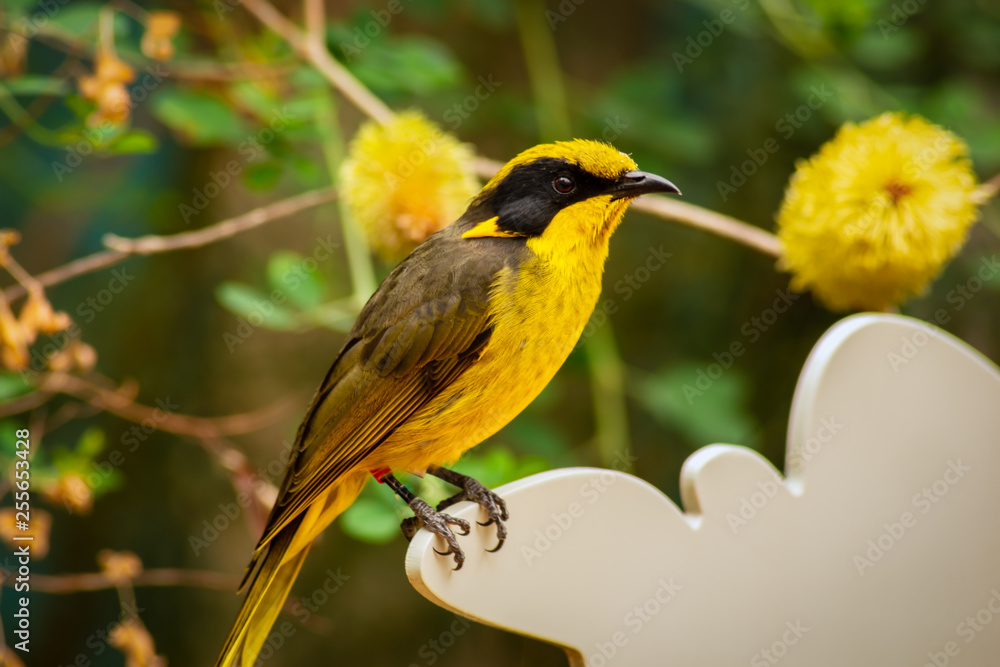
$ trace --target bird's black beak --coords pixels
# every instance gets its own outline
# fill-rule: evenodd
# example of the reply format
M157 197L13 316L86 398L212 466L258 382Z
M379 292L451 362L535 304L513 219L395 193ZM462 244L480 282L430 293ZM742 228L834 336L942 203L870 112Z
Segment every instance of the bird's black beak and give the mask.
M681 194L680 190L673 183L662 177L651 173L640 171L629 171L622 175L617 182L609 191L612 195L612 201L625 198L634 198L644 194L661 193Z

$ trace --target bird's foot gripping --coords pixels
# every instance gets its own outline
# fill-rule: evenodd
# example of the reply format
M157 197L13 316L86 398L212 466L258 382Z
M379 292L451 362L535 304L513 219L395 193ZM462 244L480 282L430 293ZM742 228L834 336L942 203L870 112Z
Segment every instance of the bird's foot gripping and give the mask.
M461 535L468 535L470 531L470 524L465 520L448 515L432 508L424 501L417 497L402 483L392 475L379 470L378 480L390 486L407 504L415 515L404 520L401 525L402 530L407 539L411 539L421 527L425 527L444 539L448 547L447 551L439 551L435 549L437 553L444 556L453 555L456 563L455 570L461 569L466 557L458 544L456 536L449 525L454 525L458 527Z
M462 569L466 557L458 544L456 536L450 525L456 525L460 530L460 535L468 535L470 531L470 524L465 520L448 515L432 508L425 502L419 498L407 503L416 516L405 519L400 526L408 540L412 538L420 528L424 527L443 538L447 544L447 551L441 551L435 549L435 552L443 556L453 555L456 564L454 570Z
M496 525L498 542L494 548L486 550L493 553L501 548L507 537L507 529L505 523L509 518L509 514L505 501L497 494L473 478L439 467L432 467L427 472L461 489L459 493L441 502L437 507L439 512L459 502L467 500L474 502L486 510L488 518L487 522L476 522L483 526Z

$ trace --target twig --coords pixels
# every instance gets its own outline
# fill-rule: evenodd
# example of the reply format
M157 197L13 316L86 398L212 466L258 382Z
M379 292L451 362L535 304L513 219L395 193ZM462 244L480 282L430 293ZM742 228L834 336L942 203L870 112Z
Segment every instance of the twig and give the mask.
M304 0L304 11L307 39L310 44L310 48L323 48L325 44L325 11L324 0Z
M53 393L44 391L33 391L33 392L0 403L0 418L1 418L30 411L42 405L52 398Z
M73 277L98 270L118 263L126 258L128 254L115 251L104 251L74 260L64 265L34 276L40 284L47 287L64 281ZM25 295L27 291L20 285L15 285L4 290L4 295L8 301L12 301Z
M148 236L137 239L127 239L110 234L105 236L105 244L112 248L73 261L35 276L38 283L43 286L50 286L80 275L114 265L134 254L145 255L187 248L195 248L230 237L238 233L334 200L337 195L334 188L329 187L310 191L258 208L199 230L168 236ZM19 284L6 289L3 294L10 301L25 295L26 290Z
M1000 172L982 184L977 188L976 193L980 200L980 203L984 203L997 194L1000 189Z
M147 569L128 581L132 587L163 587L178 586L235 592L243 576L211 571L170 568ZM31 580L33 590L58 595L113 589L120 585L120 580L109 578L104 572L56 575L33 574ZM329 635L333 629L332 621L313 613L302 625L318 635ZM0 569L0 576L5 586L14 587L17 574L14 570ZM299 601L295 598L286 600L282 612L297 616Z
M135 587L148 586L185 586L224 590L235 590L239 584L241 576L217 572L166 568L145 570L130 581ZM116 588L118 581L110 578L103 572L55 575L33 574L31 581L33 590L55 594L65 594ZM17 573L9 570L0 570L5 584L12 586Z
M254 210L203 229L166 236L151 235L134 239L123 238L113 234L106 234L102 242L110 249L129 254L147 255L171 251L183 248L200 247L235 235L239 233L314 206L334 200L338 194L333 187L310 191Z
M38 279L30 275L14 258L9 251L0 253L0 266L3 266L26 291L36 297L44 297L44 290L43 286Z
M87 402L101 409L133 422L140 423L151 419L158 429L168 432L200 438L215 438L252 432L269 425L295 405L296 401L285 399L257 411L220 417L210 418L181 414L136 403L131 397L118 391L110 390L76 376L64 373L55 372L44 375L39 385L42 392L66 394Z
M736 241L768 255L779 257L783 250L781 242L777 236L760 228L731 217L688 203L659 196L645 196L632 203L633 208L661 218L674 221ZM474 163L474 167L480 176L487 179L492 177L502 167L501 163L485 158L477 157Z
M637 200L632 204L633 208L668 220L672 220L743 244L762 253L780 258L783 252L783 245L777 236L760 228L723 214L691 204L660 196L647 196Z

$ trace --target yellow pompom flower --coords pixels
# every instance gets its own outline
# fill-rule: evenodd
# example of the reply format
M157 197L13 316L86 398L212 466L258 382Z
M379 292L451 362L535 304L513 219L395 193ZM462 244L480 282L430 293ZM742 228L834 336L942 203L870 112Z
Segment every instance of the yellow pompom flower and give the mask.
M456 220L479 189L473 174L473 154L469 147L443 131L418 112L403 112L382 126L371 121L363 126L352 141L340 174L341 192L349 214L365 231L371 245L380 255L390 260L402 259L427 237Z
M785 245L782 266L793 274L791 285L796 291L812 290L819 300L833 310L883 310L921 292L961 246L977 214L976 182L965 143L953 134L917 116L887 113L859 125L848 123L808 161L799 163L788 187L778 217L779 235Z

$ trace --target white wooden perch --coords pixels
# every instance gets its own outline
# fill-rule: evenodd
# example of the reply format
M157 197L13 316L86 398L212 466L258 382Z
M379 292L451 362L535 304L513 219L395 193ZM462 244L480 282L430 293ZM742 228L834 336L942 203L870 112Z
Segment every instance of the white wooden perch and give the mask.
M495 529L477 527L460 541L468 558L462 571L452 572L453 561L432 552L440 538L421 530L409 547L405 564L412 584L432 602L475 620L565 647L573 667L646 667L664 665L856 667L989 666L1000 662L1000 370L968 345L930 325L906 317L865 314L841 320L819 341L803 369L792 406L784 478L754 450L732 445L711 445L692 454L680 474L684 511L647 482L619 472L580 468L542 473L496 489L510 507L510 537L499 553L484 552L495 544ZM484 518L477 506L464 502L450 512L469 521Z

